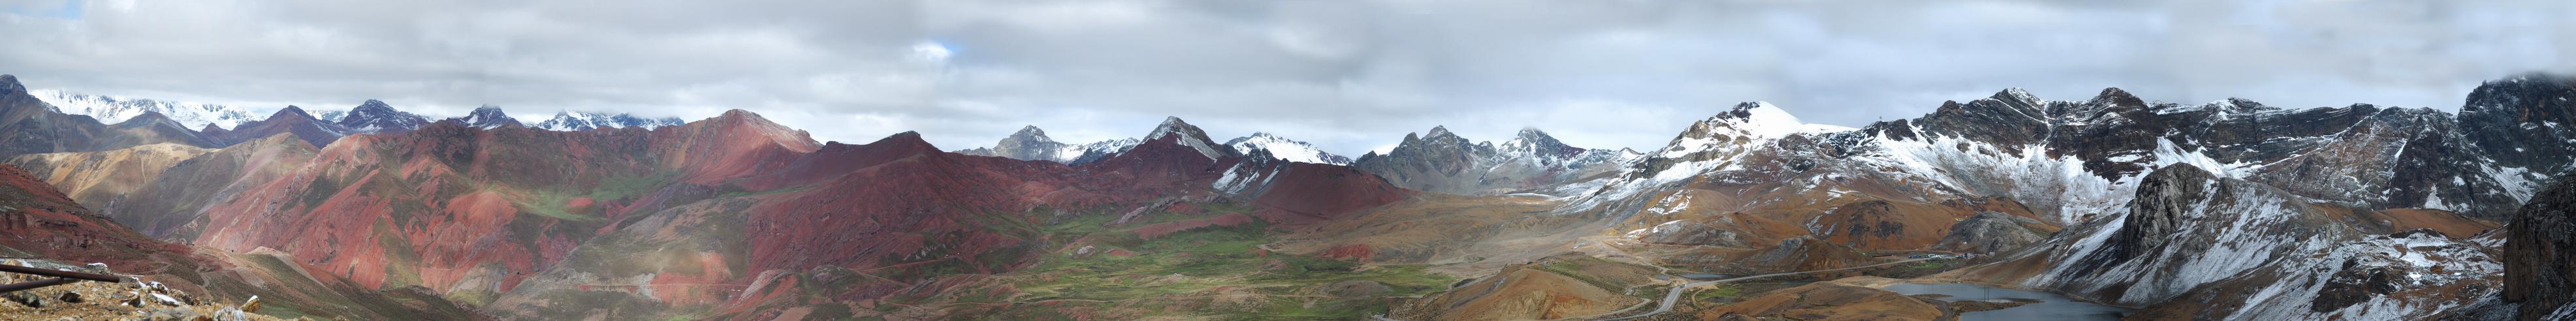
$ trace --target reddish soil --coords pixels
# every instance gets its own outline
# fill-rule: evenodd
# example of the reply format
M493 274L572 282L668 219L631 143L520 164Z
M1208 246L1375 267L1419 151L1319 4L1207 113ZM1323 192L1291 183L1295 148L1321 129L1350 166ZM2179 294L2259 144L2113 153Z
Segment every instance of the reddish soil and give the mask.
M1404 199L1404 190L1386 182L1377 176L1363 172L1353 167L1336 165L1285 162L1286 170L1273 177L1269 188L1251 202L1263 208L1253 213L1268 221L1291 224L1320 222L1336 219L1352 213L1393 203Z
M1160 223L1140 227L1128 230L1135 233L1141 238L1149 240L1180 231L1209 226L1234 226L1254 221L1251 217L1240 214L1231 213L1207 219L1191 219Z

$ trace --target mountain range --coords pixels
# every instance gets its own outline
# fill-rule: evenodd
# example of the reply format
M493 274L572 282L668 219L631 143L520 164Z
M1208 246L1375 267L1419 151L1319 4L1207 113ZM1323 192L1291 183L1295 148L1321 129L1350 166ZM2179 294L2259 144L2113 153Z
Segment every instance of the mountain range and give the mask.
M1449 320L1645 318L1711 320L1959 319L2036 303L1963 300L1900 292L1904 283L1950 283L2047 292L2141 319L2560 320L2576 317L2576 240L2576 180L2564 179L2576 165L2576 79L2534 74L2484 82L2457 112L2369 105L2291 109L2240 99L2194 104L2153 102L2114 87L2081 100L2047 100L2009 88L1977 100L1944 102L1930 114L1853 128L1810 124L1767 102L1738 103L1691 124L1660 148L1645 151L1574 148L1532 127L1503 142L1469 140L1441 127L1402 137L1391 151L1346 158L1262 132L1221 143L1175 116L1134 138L1068 145L1028 126L990 146L944 152L909 131L862 144L822 141L743 109L688 123L567 113L530 127L489 106L463 117L434 121L370 100L331 120L290 105L265 119L198 130L153 111L113 125L61 111L0 74L0 208L0 231L38 238L0 239L0 252L70 267L91 261L213 301L268 300L271 316L367 319L909 319L1046 320L1210 319ZM1682 289L1700 274L1796 274Z

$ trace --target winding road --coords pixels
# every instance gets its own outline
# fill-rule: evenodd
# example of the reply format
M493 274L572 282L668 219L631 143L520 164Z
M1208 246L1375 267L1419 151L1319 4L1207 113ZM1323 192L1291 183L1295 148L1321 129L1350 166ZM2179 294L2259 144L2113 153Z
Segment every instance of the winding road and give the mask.
M1632 316L1602 319L1594 319L1591 321L1605 321L1631 319L1651 316L1670 311L1681 294L1689 288L1712 284L1759 278L1856 269L1890 265L1929 260L1933 260L1935 258L1919 258L1869 265L1834 269L1768 274L1700 282L1686 284L1667 291L1667 296L1658 309L1648 313ZM1374 319L1381 321L1405 321L1386 317L1382 314L1370 316Z

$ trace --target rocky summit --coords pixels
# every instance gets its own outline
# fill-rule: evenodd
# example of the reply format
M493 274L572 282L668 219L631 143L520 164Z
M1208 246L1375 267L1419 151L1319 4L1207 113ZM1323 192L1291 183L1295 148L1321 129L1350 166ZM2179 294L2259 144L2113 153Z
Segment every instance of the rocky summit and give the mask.
M2360 104L2295 109L2238 98L2186 105L2114 88L2058 101L2013 88L1968 101L1923 102L1931 113L1852 127L1807 124L1785 107L1761 101L1714 107L1639 150L1577 147L1537 128L1473 128L1464 132L1515 133L1502 141L1473 140L1443 125L1382 142L1394 148L1350 158L1263 128L1203 128L1173 116L1130 137L1069 144L1030 124L986 146L946 150L910 131L854 142L826 141L750 110L728 110L695 120L567 111L527 124L490 105L438 122L372 99L332 118L287 105L263 118L224 123L226 109L131 98L32 93L13 75L0 78L0 233L0 264L104 273L128 280L0 294L0 319L203 314L256 319L545 320L1961 320L2020 313L2051 319L2210 320L2576 320L2576 219L2576 131L2576 79L2534 73L2482 83L2457 110Z

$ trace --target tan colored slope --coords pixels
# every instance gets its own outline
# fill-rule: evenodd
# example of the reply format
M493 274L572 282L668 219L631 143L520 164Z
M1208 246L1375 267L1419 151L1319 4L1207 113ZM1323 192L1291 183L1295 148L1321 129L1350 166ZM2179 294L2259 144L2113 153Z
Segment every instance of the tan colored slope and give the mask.
M1444 292L1402 304L1391 313L1391 317L1408 320L1543 320L1603 314L1639 305L1647 300L1627 295L1627 286L1651 282L1650 276L1657 273L1653 268L1613 262L1580 254L1569 253L1506 268L1501 272Z
M2402 209L2370 210L2320 203L2311 206L2322 209L2327 216L2365 233L2386 234L2417 229L2432 229L2450 237L2461 238L2472 237L2482 232L2501 227L2499 223L2462 216L2454 212L2432 209L2408 208Z
M1565 222L1548 221L1544 212L1557 204L1543 197L1519 196L1461 196L1446 194L1416 192L1408 195L1406 200L1334 220L1304 227L1285 241L1271 245L1271 249L1297 253L1324 253L1338 258L1375 263L1404 264L1473 262L1503 256L1501 243L1513 243L1544 232L1561 230ZM1509 260L1514 264L1529 259ZM1497 264L1486 271L1501 267Z
M47 183L65 192L76 201L92 207L103 207L118 197L153 181L165 170L183 161L215 150L171 143L159 143L117 150L19 155L5 159L6 163L20 167L41 178Z

